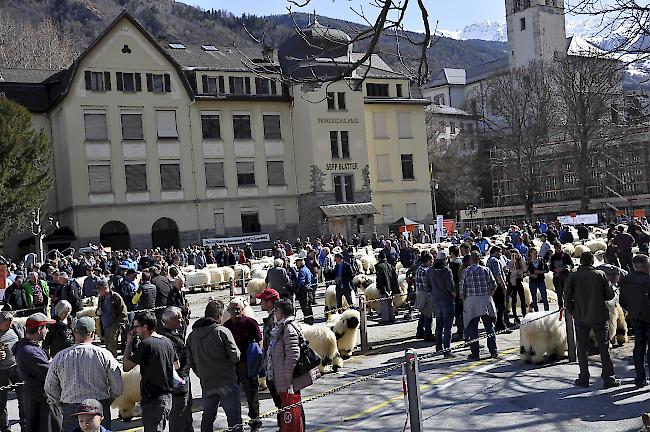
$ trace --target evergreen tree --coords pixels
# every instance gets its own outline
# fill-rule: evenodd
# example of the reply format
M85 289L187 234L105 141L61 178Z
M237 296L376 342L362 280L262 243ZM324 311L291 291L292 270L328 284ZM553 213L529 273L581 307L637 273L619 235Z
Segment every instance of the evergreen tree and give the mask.
M16 232L24 228L31 217L31 212L44 204L53 181L52 168L52 146L50 140L44 131L35 131L32 126L31 115L26 108L4 97L0 97L0 171L0 243L9 232Z

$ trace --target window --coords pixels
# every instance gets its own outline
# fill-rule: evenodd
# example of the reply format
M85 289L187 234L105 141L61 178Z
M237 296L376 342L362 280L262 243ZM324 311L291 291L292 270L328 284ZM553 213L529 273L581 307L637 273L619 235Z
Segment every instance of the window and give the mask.
M173 163L169 164L160 164L161 190L177 190L181 189L180 166L178 163Z
M525 18L521 18L520 21L520 30L523 31L526 29L526 22Z
M203 93L212 94L225 94L225 84L223 76L211 77L204 75L202 77Z
M345 110L346 108L345 92L338 92L337 94L338 110Z
M277 84L275 80L266 79L257 77L255 79L256 90L256 94L263 95L277 95Z
M202 114L201 117L202 133L203 139L221 139L220 128L220 118L219 114Z
M97 91L107 91L111 90L110 79L110 72L97 72L85 71L85 86L86 90Z
M280 186L285 185L284 167L282 161L267 161L268 186Z
M338 202L346 203L347 202L353 202L353 175L333 175L334 184L335 200Z
M131 164L125 166L126 188L128 192L147 191L147 187L146 164Z
M398 128L398 138L413 138L411 122L411 112L397 112Z
M379 181L390 181L391 179L390 164L390 160L389 155L376 155L377 167L377 176Z
M111 173L109 165L88 165L89 185L89 189L90 193L108 193L112 192Z
M148 92L160 93L171 92L170 79L170 74L158 74L146 73L147 89Z
M86 141L107 141L108 139L106 116L106 112L86 112L84 115L85 137Z
M412 220L417 220L417 204L415 203L407 203L406 206L406 217Z
M413 154L402 154L401 156L402 174L402 178L405 180L410 180L414 179Z
M386 123L386 117L385 113L381 112L374 112L373 115L374 137L383 139L388 138L387 134Z
M276 226L278 231L283 231L286 229L286 225L285 210L282 208L276 208L275 211L276 222Z
M176 112L171 110L157 110L156 113L157 128L157 132L158 138L177 138L178 136L176 125Z
M337 159L341 156L339 156L338 143L338 132L336 131L330 131L330 137L331 155L332 159Z
M366 92L368 97L388 97L389 95L388 84L366 83Z
M245 140L249 140L252 138L251 131L250 115L244 114L233 114L233 123L234 139Z
M117 90L127 92L141 92L141 73L130 73L116 72Z
M224 235L225 233L225 219L224 215L223 210L214 213L215 225L215 234L218 235Z
M210 188L214 188L225 187L225 179L223 165L224 167L223 161L217 162L205 162L206 187Z
M348 131L341 131L340 133L341 149L341 157L344 158L348 158L350 157L349 150L349 135Z
M251 83L249 77L229 77L230 93L233 94L251 94Z
M255 179L254 162L236 162L238 186L256 186Z
M436 105L445 105L445 95L441 94L437 94L439 95L435 95L433 99L433 103Z
M121 113L122 132L122 136L123 140L143 140L143 136L142 113Z
M244 233L256 233L261 232L261 227L259 221L259 213L241 213L242 231Z
M401 84L396 84L396 96L400 98L403 97L403 85Z
M334 110L336 109L335 104L335 93L333 92L327 92L327 97L326 95L327 100L328 110Z
M382 219L384 224L392 224L395 220L393 216L393 209L392 205L382 205Z
M456 127L455 122L451 121L453 122L450 122L450 132L451 134L455 134L456 132Z
M270 140L278 140L282 139L281 130L280 119L280 115L268 115L264 114L263 117L264 134L264 138Z

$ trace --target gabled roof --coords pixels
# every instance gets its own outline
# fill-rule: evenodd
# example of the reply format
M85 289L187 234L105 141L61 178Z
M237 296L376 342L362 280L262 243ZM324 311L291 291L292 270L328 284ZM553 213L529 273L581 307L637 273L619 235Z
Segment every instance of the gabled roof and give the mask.
M273 55L271 64L265 59L262 46L239 48L241 47L227 46L223 47L214 45L214 50L206 50L202 48L203 44L184 44L186 49L175 49L167 47L163 48L182 68L187 69L233 71L239 71L250 72L261 66L267 69L279 68L279 63L276 50L269 50Z

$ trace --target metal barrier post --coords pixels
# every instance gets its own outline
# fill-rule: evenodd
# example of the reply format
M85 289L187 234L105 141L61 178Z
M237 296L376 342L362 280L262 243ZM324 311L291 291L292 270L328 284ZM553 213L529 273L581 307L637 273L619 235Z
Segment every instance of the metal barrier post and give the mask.
M368 342L367 317L367 308L366 297L364 294L360 294L359 298L360 320L360 328L361 348L361 352L366 352L370 350Z
M230 280L229 289L230 287L230 297L231 299L235 297L235 285L234 278Z
M241 280L242 286L242 295L246 295L245 277L245 275L243 269L242 270L242 276Z
M407 349L405 356L405 362L403 366L403 384L405 392L405 403L410 425L411 432L423 432L422 415L420 401L420 389L418 376L419 372L417 353L414 349Z
M575 335L574 328L574 323L572 315L568 313L565 308L565 318L566 324L567 338L568 354L569 362L577 362L576 347Z

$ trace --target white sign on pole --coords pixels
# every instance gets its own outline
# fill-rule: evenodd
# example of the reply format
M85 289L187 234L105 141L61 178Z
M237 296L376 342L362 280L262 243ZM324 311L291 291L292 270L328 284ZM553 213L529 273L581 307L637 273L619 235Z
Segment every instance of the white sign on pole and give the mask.
M443 226L444 216L442 215L437 215L436 218L436 243L440 242L443 235Z
M203 246L210 246L228 244L235 244L254 243L261 242L270 241L270 237L269 234L260 234L256 235L242 236L235 237L213 238L202 239Z
M558 219L559 222L564 225L578 225L582 223L589 225L598 225L598 214L578 214L574 217L569 215L565 216L559 216Z

